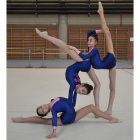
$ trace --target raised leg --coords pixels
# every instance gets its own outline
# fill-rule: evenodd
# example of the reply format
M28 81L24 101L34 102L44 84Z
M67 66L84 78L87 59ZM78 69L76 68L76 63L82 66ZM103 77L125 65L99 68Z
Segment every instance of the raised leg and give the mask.
M52 125L52 118L43 118L36 116L32 116L34 117L25 117L27 118L19 117L15 117L11 118L12 121L17 123L21 123L32 122L45 124ZM57 119L57 125L63 125L59 117Z
M122 122L120 120L111 116L106 114L97 108L93 105L89 105L87 106L82 108L76 112L76 117L74 122L77 122L78 121L90 113L96 114L95 115L105 119L109 120L110 123L115 123Z
M84 61L83 60L74 50L70 50L66 44L62 41L56 38L49 36L47 32L46 31L42 32L40 32L36 27L36 30L37 34L43 38L47 39L48 40L54 44L55 44L65 52L70 55L72 59L78 62Z
M95 105L99 110L100 108L99 102L100 88L100 83L97 76L96 75L94 70L91 65L91 68L87 73L91 80L93 81L94 85L93 96L94 94Z
M99 7L98 12L100 16L102 30L104 31L106 38L106 42L107 52L109 52L113 54L114 54L114 50L112 40L110 31L108 29L105 19L103 9L102 4L101 2L97 3L99 4ZM104 112L107 114L111 115L112 113L113 102L115 97L115 90L116 74L116 66L110 70L109 71L110 87L110 95L108 107L106 111Z
M110 95L108 107L106 111L104 112L107 114L111 115L112 113L112 109L115 96L115 91L116 77L116 66L110 70L109 71L110 87Z
M105 33L106 41L107 52L109 52L113 54L114 54L114 50L112 41L111 34L108 27L107 26L104 15L103 6L102 8L102 3L100 2L98 3L99 7L97 12L98 12L100 16L101 26L104 33Z

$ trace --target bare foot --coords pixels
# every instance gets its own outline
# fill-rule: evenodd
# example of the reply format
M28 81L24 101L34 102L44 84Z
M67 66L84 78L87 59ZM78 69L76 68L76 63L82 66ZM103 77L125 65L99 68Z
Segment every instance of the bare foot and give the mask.
M39 29L38 31L38 28L35 28L37 34L40 34L41 33Z
M12 121L18 123L23 123L23 117L15 117L11 118Z
M99 2L98 3L99 9L98 7L97 13L101 14L105 12L103 10L102 4L103 3Z
M108 122L112 124L115 123L121 123L122 121L116 118L114 118Z
M41 31L36 28L35 29L37 34L43 38L45 38L48 34L48 32L46 31L41 32Z
M112 115L112 112L108 111L103 112L108 115Z

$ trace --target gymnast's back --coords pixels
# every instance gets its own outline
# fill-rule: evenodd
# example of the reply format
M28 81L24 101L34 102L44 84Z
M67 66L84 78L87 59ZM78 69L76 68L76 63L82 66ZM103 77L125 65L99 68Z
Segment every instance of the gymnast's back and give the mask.
M78 73L80 71L84 72L88 72L89 71L91 67L91 63L88 61L83 61L79 62L76 62L68 67L66 71L66 77L71 76L72 76L72 74Z

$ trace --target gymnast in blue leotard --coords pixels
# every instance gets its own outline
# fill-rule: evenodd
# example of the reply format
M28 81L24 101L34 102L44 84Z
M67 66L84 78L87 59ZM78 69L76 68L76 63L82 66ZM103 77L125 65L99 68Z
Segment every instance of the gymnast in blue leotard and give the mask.
M27 118L19 117L14 117L10 119L14 122L21 123L30 122L34 122L39 123L52 125L53 131L51 135L46 136L46 138L52 138L56 136L57 136L56 130L58 125L65 125L73 123L78 121L90 113L93 113L94 115L98 115L98 116L103 118L109 120L110 123L116 123L120 122L117 118L111 117L112 116L106 114L98 109L93 105L89 105L84 107L80 109L76 112L75 111L75 110L72 103L69 99L61 97L59 97L55 99L52 99L50 103L46 104L44 104L38 107L36 111L37 111L38 116L26 117ZM52 116L52 118L41 118L47 115L51 110ZM60 117L57 117L57 113L60 113L58 112L63 112ZM41 117L38 117L39 116Z
M57 113L61 112L65 112L61 114L60 119L63 124L70 124L74 122L76 115L76 113L73 107L73 105L71 101L66 98L61 97L57 97L59 98L53 99L51 100L52 104L51 103L50 109L52 113L53 118L52 121L52 125L53 129L56 129L57 127ZM39 107L37 112L38 114L39 109Z
M116 60L113 54L108 52L107 54L103 59L102 61L100 58L99 52L97 48L93 47L88 53L87 55L83 55L79 50L76 50L80 57L84 60L89 59L93 67L93 68L98 69L111 69L116 66ZM92 37L98 42L97 34L95 33L98 33L98 30L90 30L92 31L88 31L87 34L87 41L90 42L89 36L90 38L90 36Z
M89 51L87 55L83 55L78 49L72 46L69 46L69 48L73 50L84 60L89 60L91 63L93 67L93 68L98 69L108 69L109 71L110 88L110 98L108 107L106 111L105 110L106 114L112 114L112 108L115 95L115 89L116 73L116 59L115 59L113 47L110 35L109 33L105 33L110 37L105 37L107 38L107 42L106 40L108 46L107 51L107 55L101 61L100 56L97 48L95 48L96 44L97 46L98 38L96 33L98 33L98 30L94 30L92 31L88 31L87 35L88 47ZM99 98L98 99L99 101Z
M89 71L91 67L91 63L88 61L80 61L82 62L77 62L67 68L66 71L65 75L66 79L70 86L69 91L68 99L73 103L73 107L75 107L76 103L77 93L81 94L82 95L86 95L90 93L93 88L92 85L86 84L87 83L81 84L81 81L78 75L79 71L86 72L88 72Z
M77 94L78 93L82 95L86 95L90 93L93 88L91 85L84 83L85 84L81 83L80 79L78 75L79 71L86 72L88 74L92 81L95 81L96 77L94 72L92 68L91 67L91 63L89 61L85 61L80 57L75 52L70 50L66 44L62 41L56 38L49 36L47 32L46 31L42 32L40 32L37 28L36 31L39 35L40 36L50 41L58 46L65 52L70 55L73 60L77 61L77 62L67 68L66 73L65 72L66 79L70 86L69 90L68 99L73 103L73 107L75 107ZM94 84L95 90L93 91L95 96L98 96L99 94L99 86L97 79L96 82ZM94 104L98 105L97 106L99 109L99 102L98 102Z
M107 114L112 114L112 109L115 96L115 92L116 74L116 61L114 51L113 44L111 36L111 34L108 27L107 26L104 15L104 11L101 2L99 2L99 7L97 12L98 12L100 16L101 26L101 28L103 29L99 30L88 31L87 36L87 40L89 52L87 55L83 55L77 48L70 46L69 45L69 49L73 50L78 53L80 57L84 60L89 59L93 67L93 68L98 69L108 69L109 71L109 75L110 85L109 83L110 93L109 102L107 110L104 112ZM97 32L98 33L104 33L106 41L107 54L102 61L100 58L100 56L97 48L95 48L98 42ZM96 99L99 101L99 97L98 95Z
M77 93L81 94L85 94L89 93L88 90L81 89L86 87L82 87L84 86L82 85L84 84L79 85L77 84L81 84L77 81L77 82L73 79L77 79L79 80L78 74L77 74L79 70L80 71L79 67L85 69L89 69L85 71L88 75L94 84L94 88L93 93L95 101L95 105L97 108L101 108L99 106L99 99L100 85L99 81L92 67L90 65L90 70L89 68L85 68L88 64L89 66L89 62L81 62L84 60L74 51L69 49L67 44L61 40L57 38L55 38L49 35L47 31L42 32L40 31L36 28L36 33L41 37L45 39L46 39L54 44L55 44L71 57L71 58L77 62L79 62L72 67L71 65L66 72L66 78L68 82L70 85L69 93L69 97L68 98L72 101L74 106L75 106L76 99L76 95L78 94L73 94L73 93L75 89ZM75 69L77 70L77 65L78 67L78 71L77 71L71 69ZM81 65L81 66L79 65L80 63ZM72 70L69 70L70 69ZM74 73L71 73L72 72ZM84 85L85 86L85 83Z

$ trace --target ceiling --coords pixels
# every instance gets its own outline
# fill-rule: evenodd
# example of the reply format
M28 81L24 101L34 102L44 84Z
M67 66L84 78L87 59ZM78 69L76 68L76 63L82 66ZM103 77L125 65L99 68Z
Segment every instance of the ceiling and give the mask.
M8 0L7 3L7 14L37 14L35 15L42 14L86 14L88 15L93 14L97 14L98 5L98 1L96 0L83 0L79 1L67 0L63 1L59 0L58 1L54 0L49 1L47 0L28 0L30 1L24 0L25 1L17 0ZM99 0L102 2L104 9L104 14L133 14L133 0Z

